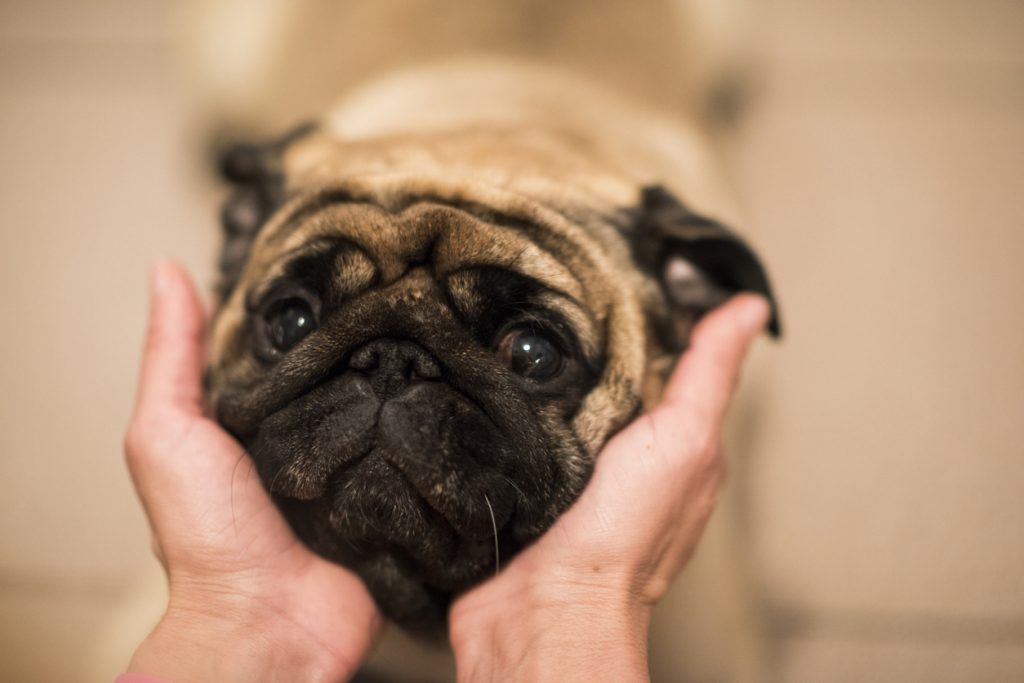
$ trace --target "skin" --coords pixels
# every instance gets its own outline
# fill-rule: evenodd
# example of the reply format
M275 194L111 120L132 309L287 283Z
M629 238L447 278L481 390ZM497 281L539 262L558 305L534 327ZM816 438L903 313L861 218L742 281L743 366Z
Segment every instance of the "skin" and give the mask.
M203 307L187 274L176 264L162 263L155 268L150 320L135 411L124 439L127 464L152 528L154 549L169 576L170 600L163 618L136 650L128 670L174 681L344 681L351 677L370 650L383 621L367 591L354 574L311 553L295 537L263 489L251 461L240 446L204 413L201 386L205 340ZM461 596L452 606L449 635L455 654L459 681L647 681L646 640L651 610L693 553L725 475L719 434L747 350L768 320L768 305L759 296L740 294L701 320L656 409L638 419L608 442L598 459L594 477L577 503L540 539L510 562L500 574Z

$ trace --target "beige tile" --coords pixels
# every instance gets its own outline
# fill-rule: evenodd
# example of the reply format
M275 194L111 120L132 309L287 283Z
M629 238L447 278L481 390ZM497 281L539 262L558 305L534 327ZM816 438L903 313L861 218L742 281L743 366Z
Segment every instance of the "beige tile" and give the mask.
M859 608L960 615L1024 615L1024 513L1019 493L1024 485L1024 451L1018 431L1024 408L1024 324L1018 312L1024 292L1024 272L1018 262L1024 247L1018 204L1024 188L1019 170L1024 157L1023 96L1018 88L1002 105L935 95L943 90L897 74L872 85L863 79L859 107L851 96L839 107L832 100L859 71L835 68L831 80L768 85L760 111L753 115L737 156L742 192L778 282L788 333L782 345L772 351L759 398L750 512L765 586L772 597L826 609ZM904 88L915 105L893 105L884 94ZM797 89L803 94L795 103L783 95Z
M786 683L861 683L868 681L879 683L1005 683L1024 679L1024 649L1021 645L950 642L871 642L809 638L786 642L781 649L777 680Z
M959 61L994 63L1011 61L1019 64L1024 58L1024 43L1020 40L1024 21L1024 5L1013 0L903 0L896 2L884 0L770 0L763 3L751 3L751 9L756 12L756 36L763 44L763 49L772 57L807 59L819 61L856 61L881 62L908 61L948 63Z
M926 62L881 61L861 63L839 63L809 59L791 60L777 58L763 64L762 105L806 124L823 114L845 120L884 116L901 118L918 117L925 119L963 119L974 115L1008 117L1024 114L1024 63L979 64L967 61L938 65Z
M62 89L5 90L0 111L0 226L0 287L4 293L5 331L0 346L5 361L0 367L0 536L0 569L18 574L53 573L69 576L108 576L148 560L148 533L122 464L121 435L130 410L145 313L147 268L158 255L177 255L199 270L208 282L216 229L201 196L195 165L201 156L187 136L187 114L170 85L159 97L150 90L135 91L115 81L106 90L67 92ZM89 76L100 82L106 75L97 71Z
M766 8L760 30L767 82L735 156L742 191L781 292L789 334L781 347L760 346L742 411L732 421L753 453L747 512L768 597L814 617L796 637L785 637L780 651L781 681L1000 681L1024 678L1020 644L978 636L1024 615L1023 456L1018 424L1024 408L1022 236L1019 209L1024 142L1022 80L1024 5L1016 2L777 0ZM161 2L0 3L0 278L6 323L0 352L0 568L9 583L0 583L0 680L83 680L73 667L89 655L98 621L119 607L121 578L149 562L146 529L121 465L120 433L130 407L145 301L145 266L161 253L180 256L208 280L216 238L187 107L167 63ZM854 633L835 627L835 614L867 614ZM908 627L932 621L943 624L989 624L978 629Z
M150 43L165 40L168 32L166 21L168 2L160 0L50 0L42 3L29 0L5 0L0 6L0 42L45 42Z
M96 651L112 606L116 604L117 589L109 586L95 586L84 589L64 586L12 585L0 585L0 638L3 654L0 658L0 680L13 682L50 683L73 681L84 683L108 683L128 664L124 653L114 661L98 657Z

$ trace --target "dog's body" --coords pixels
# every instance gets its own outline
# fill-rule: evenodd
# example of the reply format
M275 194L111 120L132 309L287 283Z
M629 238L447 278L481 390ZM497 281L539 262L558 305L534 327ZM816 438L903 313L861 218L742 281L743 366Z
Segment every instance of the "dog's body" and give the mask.
M741 288L772 296L765 275L750 249L713 219L724 214L710 158L686 131L572 77L499 62L474 60L398 75L348 99L321 123L269 146L236 148L226 158L225 173L240 186L225 211L224 299L214 322L210 398L222 423L250 449L261 475L302 538L318 552L357 569L388 616L413 630L430 630L443 623L450 598L494 571L497 564L537 537L580 495L601 445L641 409L644 394L655 395L667 361L684 346L691 320Z
M267 3L231 3L220 0L188 0L176 57L189 73L201 128L211 137L242 131L259 134L281 130L313 112L320 114L341 93L351 93L319 124L321 135L334 129L360 142L372 158L370 139L401 131L405 136L426 119L430 91L441 92L442 75L458 73L462 67L419 68L400 77L379 76L395 66L426 63L485 46L502 54L571 67L612 88L628 102L644 102L670 114L657 117L614 96L614 107L587 106L610 98L584 85L574 76L544 76L544 81L561 83L544 91L561 104L542 113L548 127L572 120L601 139L600 148L616 147L611 195L595 182L582 179L592 195L610 207L618 195L633 201L612 209L638 212L639 186L660 182L696 211L729 222L737 216L716 168L716 153L704 127L683 114L698 111L735 65L736 26L742 23L742 2L693 0L517 0L492 4L457 0L377 0L365 3L338 3L325 0L273 0ZM743 533L733 486L727 488L694 559L656 611L651 636L653 680L765 681L766 659ZM118 671L166 603L165 579L155 563L113 615L102 644L103 671ZM386 681L454 681L450 655L388 628L367 666ZM508 76L500 102L445 95L445 107L430 107L431 121L466 122L490 110L509 123L509 98L537 101L532 80ZM748 369L730 440L735 447L730 469L742 482L743 462L734 460L749 440L746 418L762 366L757 355ZM249 237L243 236L223 254L230 268L243 266ZM657 381L644 389L645 400L657 400ZM504 61L508 73L524 73L515 59ZM547 178L557 180L558 163L543 169ZM495 90L493 70L480 87ZM650 378L659 374L644 348ZM353 85L369 78L369 87L353 91ZM498 166L503 160L496 155L486 162ZM580 93L568 109L569 93Z
M277 0L256 5L218 0L191 0L182 4L180 56L189 73L201 128L211 135L276 132L311 115L329 113L310 134L283 145L264 178L290 191L315 157L326 154L315 139L344 137L353 156L335 156L337 168L355 169L356 158L375 166L382 182L389 168L417 173L432 167L435 182L454 167L429 150L430 140L462 138L462 176L472 184L483 180L523 197L547 198L556 213L584 201L591 217L604 213L628 229L644 213L643 186L661 184L693 211L733 225L737 215L717 169L716 154L706 128L694 118L735 71L742 2L694 0L516 0L491 4L456 0L376 0L367 3ZM655 680L764 680L764 659L752 586L745 567L733 496L728 489L694 559L654 615L651 667ZM450 656L388 630L369 665L388 680L453 680ZM108 639L115 672L164 603L163 579L155 572L119 614ZM632 342L636 364L645 366L643 400L656 400L660 375L676 355L658 348L653 330L645 328ZM223 254L225 290L241 274L253 243L244 229L230 240ZM281 199L274 188L254 204L242 203L230 218L239 224ZM502 121L504 134L490 136L489 156L475 151L469 121L481 129ZM644 283L657 296L669 294L648 263L637 269L625 280ZM218 314L219 338L228 341L225 331L246 315L228 303ZM502 54L501 62L459 64L450 57L470 51ZM541 65L571 68L571 74L538 76L537 68L521 68L523 57ZM654 192L648 204L665 218L680 211ZM722 292L684 288L675 294L713 302ZM688 315L677 309L670 317L681 325L668 337L684 341ZM624 240L626 247L602 243L599 249L622 255L639 244ZM622 96L608 95L572 74L584 74ZM524 133L541 122L537 134L523 147ZM629 289L628 283L611 280L603 289ZM327 103L345 93L340 106L328 112ZM395 77L394 68L418 66ZM649 115L647 104L668 115ZM436 135L442 127L460 134ZM422 67L445 58L442 66Z

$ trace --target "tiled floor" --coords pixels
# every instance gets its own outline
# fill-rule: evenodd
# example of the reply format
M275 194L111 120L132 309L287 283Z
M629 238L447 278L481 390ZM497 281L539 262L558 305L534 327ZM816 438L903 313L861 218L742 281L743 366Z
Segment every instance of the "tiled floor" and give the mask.
M751 524L782 680L1003 681L1024 679L1024 514L1019 492L1024 479L1024 449L1017 434L1024 409L1024 324L1017 313L1024 290L1024 231L1017 205L1024 186L1024 4L1000 2L804 2L788 0L765 12L762 92L733 153L741 187L763 244L771 255L787 312L788 337L769 353L749 483Z
M1023 227L1018 206L1024 187L1024 3L993 0L773 0L754 7L759 60L754 102L729 153L758 243L767 254L782 297L788 330L783 345L762 344L746 390L757 406L756 416L741 416L750 450L741 476L743 521L751 529L775 672L778 681L1024 681L1024 451L1017 428L1024 413ZM4 292L0 411L0 681L111 680L119 659L107 657L92 677L81 675L112 612L129 601L138 576L150 566L147 533L120 461L120 431L129 411L145 304L145 268L158 255L173 254L207 279L214 247L213 205L186 100L170 63L165 2L80 2L0 3L0 291Z
M113 611L151 561L148 550L148 533L123 466L120 441L130 408L145 310L147 265L162 254L175 254L204 274L214 243L195 170L199 155L187 138L187 113L170 77L159 3L0 3L0 240L0 283L5 321L0 369L0 592L0 681L110 680L116 670L88 676L93 653Z

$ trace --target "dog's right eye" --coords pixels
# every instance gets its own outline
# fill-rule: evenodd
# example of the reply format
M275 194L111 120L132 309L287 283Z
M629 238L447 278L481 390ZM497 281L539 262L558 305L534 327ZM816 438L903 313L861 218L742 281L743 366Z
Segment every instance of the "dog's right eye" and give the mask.
M311 305L302 298L290 297L275 302L267 311L264 317L267 342L271 344L276 351L283 353L290 350L317 327L316 317Z
M537 381L546 381L554 378L562 369L564 364L563 357L553 342L540 332L529 328L517 328L506 333L498 344L497 354L500 361L518 375Z

